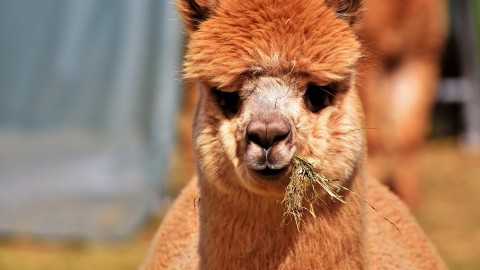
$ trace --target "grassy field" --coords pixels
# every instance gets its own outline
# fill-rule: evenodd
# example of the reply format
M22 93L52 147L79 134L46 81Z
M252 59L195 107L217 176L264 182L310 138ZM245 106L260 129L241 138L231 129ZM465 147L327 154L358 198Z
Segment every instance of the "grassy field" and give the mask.
M86 243L72 243L42 242L25 239L11 239L7 241L0 242L0 269L5 270L75 270L85 270L95 269L110 270L137 269L146 253L149 245L154 233L160 222L160 218L157 218L131 239L125 242L112 244Z
M429 143L422 161L422 175L425 198L423 205L416 213L419 221L438 248L440 252L452 270L472 270L480 269L480 157L473 158L462 155L452 141L437 141ZM106 270L137 269L146 253L149 243L160 220L158 217L130 240L126 242L107 245L79 243L58 243L38 242L22 239L12 239L0 242L0 270L16 269L26 270L59 269L102 269Z
M473 270L480 269L480 156L468 157L461 154L452 142L438 142L430 144L423 159L422 170L423 187L425 195L425 200L423 205L416 214L419 221L432 240L437 246L441 254L445 259L451 269Z

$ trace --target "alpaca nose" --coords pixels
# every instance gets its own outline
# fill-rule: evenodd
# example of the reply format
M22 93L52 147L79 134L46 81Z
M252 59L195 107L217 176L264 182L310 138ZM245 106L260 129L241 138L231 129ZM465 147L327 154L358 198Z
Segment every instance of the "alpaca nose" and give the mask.
M266 150L270 149L271 147L280 142L288 140L291 133L291 128L287 121L286 121L280 117L272 116L268 116L261 119L255 119L251 121L247 126L246 132L248 140Z

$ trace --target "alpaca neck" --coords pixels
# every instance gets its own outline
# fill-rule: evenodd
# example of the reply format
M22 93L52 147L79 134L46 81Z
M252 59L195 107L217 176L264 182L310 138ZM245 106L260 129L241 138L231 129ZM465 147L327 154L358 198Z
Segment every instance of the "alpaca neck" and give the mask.
M201 208L200 243L199 251L201 259L201 269L236 269L300 269L304 267L311 269L322 269L335 267L337 269L364 269L363 238L364 227L363 208L363 202L351 192L344 193L347 204L332 201L329 197L324 199L328 202L329 207L319 200L312 206L317 217L312 216L304 210L302 225L298 231L294 221L282 224L284 210L283 205L278 198L270 198L256 195L244 190L240 190L234 193L226 194L220 191L206 181L200 181ZM351 190L363 198L363 177L357 172L348 182Z

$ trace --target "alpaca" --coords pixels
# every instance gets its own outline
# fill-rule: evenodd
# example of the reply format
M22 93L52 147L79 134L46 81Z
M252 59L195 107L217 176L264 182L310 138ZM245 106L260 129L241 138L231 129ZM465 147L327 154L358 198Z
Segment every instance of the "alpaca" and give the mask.
M430 112L434 102L439 71L439 62L446 33L446 13L445 0L365 0L367 12L364 14L362 27L359 34L366 51L368 61L363 61L362 74L358 90L365 109L369 158L369 170L372 175L388 185L412 208L417 207L421 200L420 184L418 178L418 158L429 129Z
M185 78L196 82L201 92L194 123L194 141L198 174L180 194L159 228L142 269L446 269L435 250L402 203L378 182L368 176L366 168L366 148L362 107L355 85L355 71L361 56L361 47L356 35L361 6L360 0L179 0L178 4L190 35L185 62ZM293 154L299 155L315 165L326 177L337 180L352 191L343 193L346 205L329 199L328 195L317 190L322 199L312 202L311 209L316 216L305 214L299 229L294 222L284 222L282 199L290 179ZM371 203L393 222L399 230L378 215L367 213L369 209L355 194Z

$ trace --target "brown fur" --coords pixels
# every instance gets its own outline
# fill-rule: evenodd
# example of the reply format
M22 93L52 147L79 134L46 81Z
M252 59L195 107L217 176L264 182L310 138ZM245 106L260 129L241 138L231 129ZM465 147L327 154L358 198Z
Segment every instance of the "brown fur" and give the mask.
M198 175L182 192L159 229L143 267L145 269L445 269L442 262L404 206L391 194L366 174L366 153L362 107L355 86L355 69L361 53L354 29L356 16L345 16L345 3L351 3L349 11L352 15L359 10L358 1L288 0L212 1L212 7L192 28L185 65L186 77L199 83L201 94L194 128ZM294 222L283 223L283 207L280 203L289 180L290 167L274 179L265 179L252 169L251 157L257 155L258 146L247 138L249 123L273 112L292 129L287 138L270 147L274 160L290 160L293 151L310 161L327 177L337 180L376 206L395 222L404 235L399 234L392 225L374 214L366 215L367 206L350 192L343 193L348 203L343 204L329 200L326 194L320 193L328 207L319 200L312 205L316 216L304 215L304 222L298 231ZM331 103L318 112L310 111L306 103L306 90L310 84L323 86L334 85L335 94ZM240 110L233 117L228 117L221 108L212 89L238 93L242 101ZM196 7L191 0L180 0L180 8ZM183 14L191 14L196 11L182 10ZM188 17L184 19L188 24L193 19Z
M369 150L369 169L373 175L391 186L409 206L414 207L418 205L421 199L418 178L418 156L429 129L429 116L435 97L435 92L439 71L439 61L446 32L446 23L445 4L443 0L367 0L363 26L360 33L367 52L367 60L362 68L364 78L359 83L359 90L366 114L367 135Z

